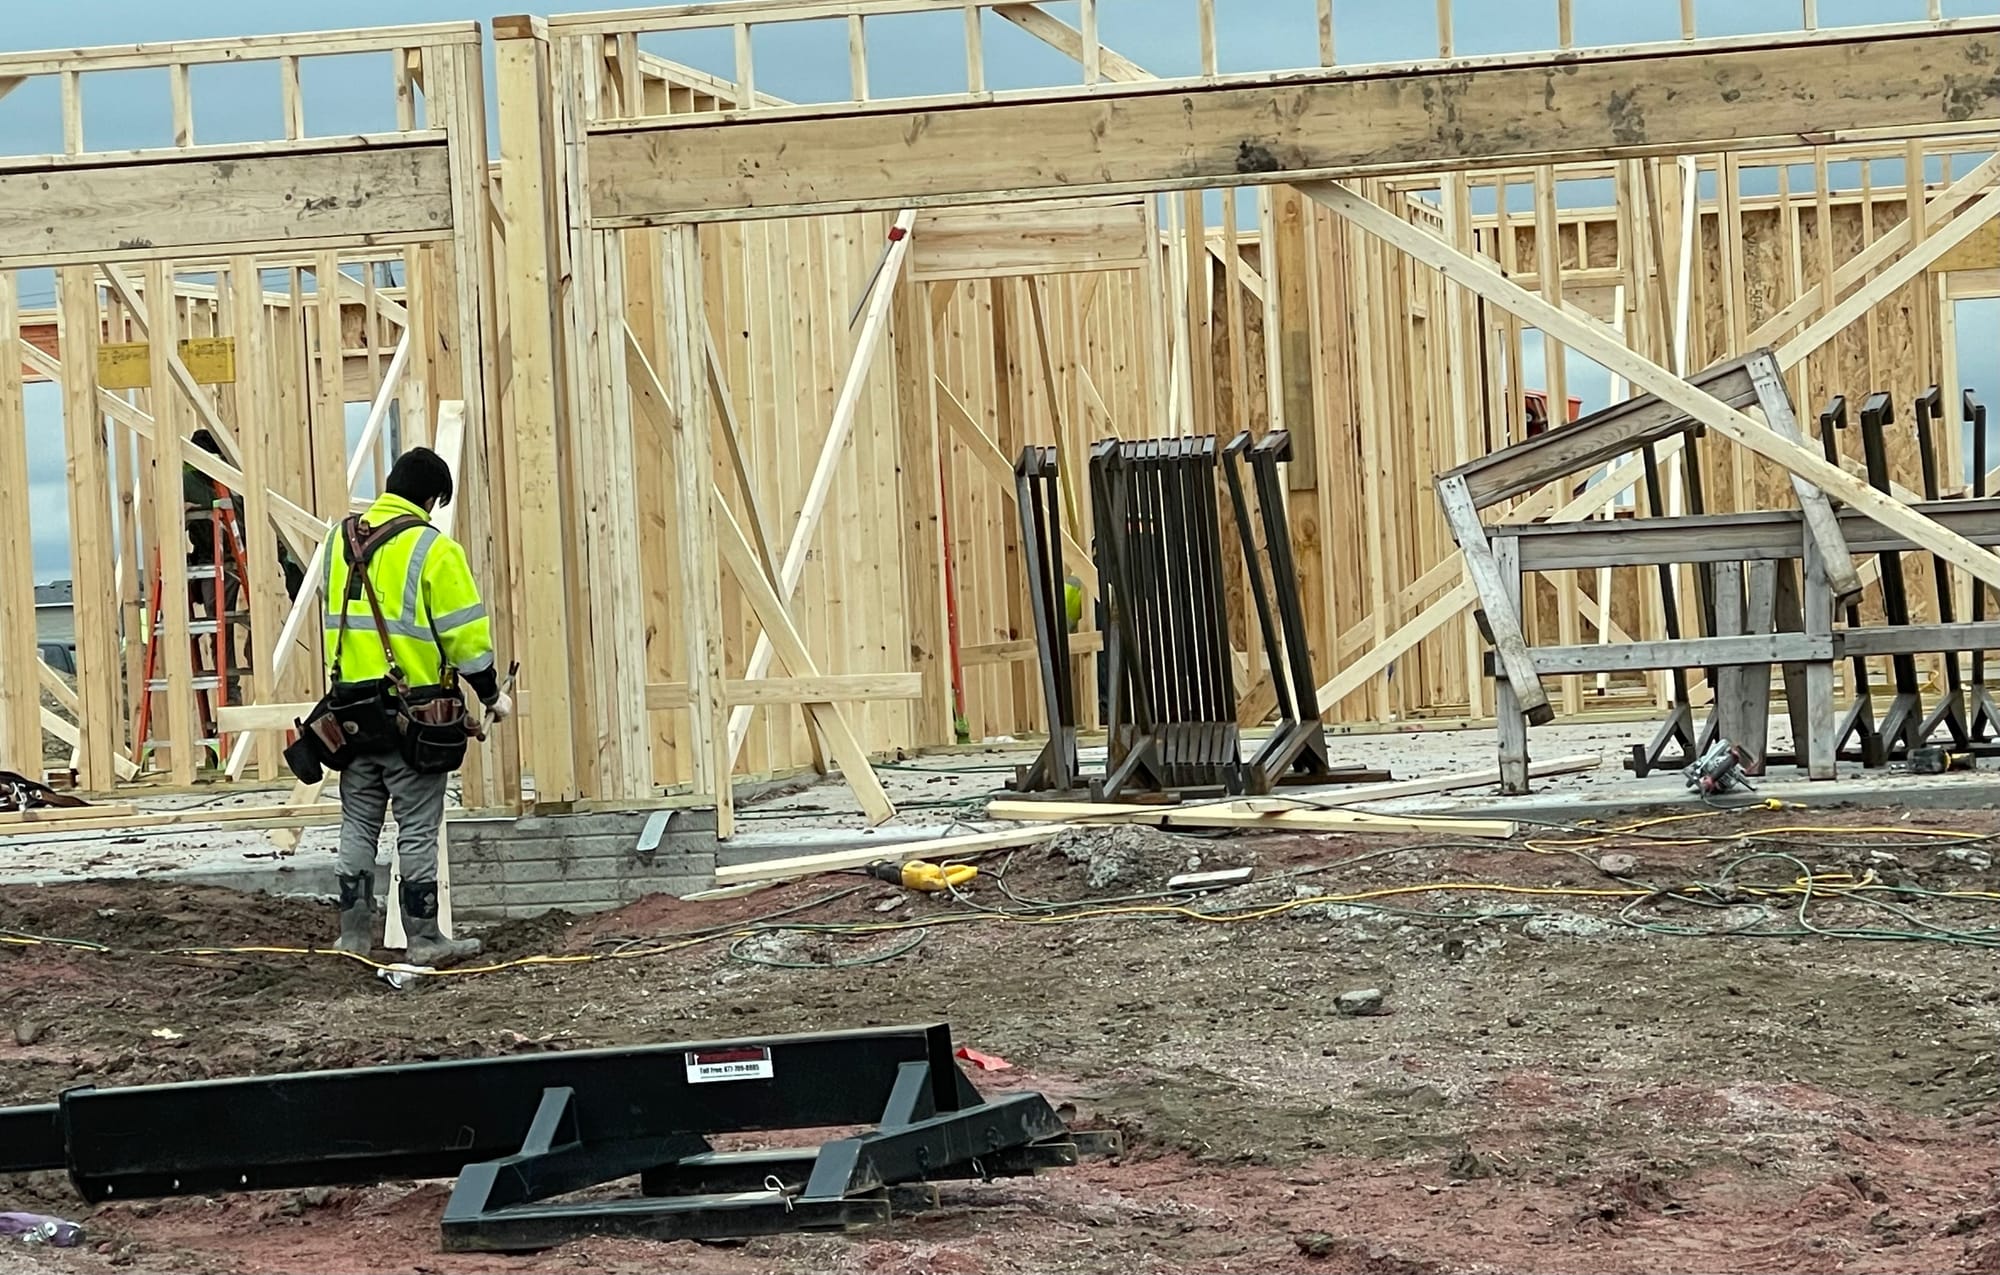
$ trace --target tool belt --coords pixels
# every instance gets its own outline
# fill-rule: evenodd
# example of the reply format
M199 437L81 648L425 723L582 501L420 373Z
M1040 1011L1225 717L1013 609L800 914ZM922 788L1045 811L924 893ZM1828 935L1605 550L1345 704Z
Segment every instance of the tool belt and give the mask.
M414 770L426 774L451 773L463 764L472 727L454 669L446 667L442 685L412 687L402 673L393 652L379 598L366 569L375 551L396 535L424 521L405 514L372 529L357 516L343 520L340 532L348 566L347 587L342 602L329 690L305 719L295 721L300 737L285 752L288 764L301 782L319 783L325 769L343 770L358 757L397 751ZM357 579L368 600L389 673L382 678L351 682L341 679L340 659L347 627L347 605L355 595Z
M451 684L410 689L396 699L396 725L400 735L400 749L404 759L414 770L424 774L454 773L463 764L473 727L456 677L451 675Z

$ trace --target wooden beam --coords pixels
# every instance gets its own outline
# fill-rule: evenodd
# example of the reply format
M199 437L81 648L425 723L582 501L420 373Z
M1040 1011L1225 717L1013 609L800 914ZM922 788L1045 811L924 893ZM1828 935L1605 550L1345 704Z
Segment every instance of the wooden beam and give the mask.
M926 286L908 281L898 286L892 309L892 348L895 360L898 493L909 651L919 684L918 702L911 715L913 738L920 745L940 745L955 741L955 704L945 566L943 458L948 454L940 435L936 396L925 391L935 383L935 349L925 301Z
M151 729L164 731L174 784L191 785L204 747L197 742L190 629L190 595L181 461L184 443L180 425L179 392L172 382L171 365L174 361L176 306L168 299L161 306L149 342L151 390L156 426L152 457L153 517L151 550L158 582L160 625L153 639L163 650L162 663L152 671L166 683L159 693L165 709L150 716ZM152 262L146 270L147 290L152 297L169 298L171 270L165 262ZM151 746L148 740L135 738L131 745L142 760Z
M1827 565L1826 574L1836 602L1858 597L1863 587L1835 514L1825 494L1805 478L1793 474L1792 485L1808 529ZM1749 370L1758 387L1760 410L1768 427L1803 450L1808 440L1800 426L1777 360L1766 352L1751 355Z
M248 806L223 809L205 808L154 814L114 814L98 817L84 817L86 812L78 810L78 817L66 819L59 830L66 833L88 831L158 829L219 824L238 829L294 827L309 823L332 823L338 821L339 807L331 802L306 806ZM58 830L38 821L0 825L0 837L46 837Z
M790 673L796 678L816 678L821 675L782 601L758 564L748 540L719 489L710 484L719 551ZM841 711L828 701L808 701L805 707L873 826L894 817L895 809Z
M1607 326L1558 308L1511 283L1485 260L1462 254L1434 235L1403 221L1336 183L1312 183L1305 193L1366 230L1572 347L1639 388L1652 393L1731 440L1803 478L1860 513L1991 584L2000 585L2000 558L1850 475L1813 452L1713 398L1630 349Z
M724 682L724 698L729 704L778 705L917 700L925 694L922 675L914 673L883 674L825 674L814 677L767 678L754 681L731 679ZM650 683L646 690L649 711L686 709L690 701L687 684L683 682Z
M1517 824L1507 820L1482 820L1414 815L1404 816L1335 809L1268 808L1285 799L1193 803L1182 806L1003 799L988 803L988 818L1069 824L1145 824L1172 830L1178 828L1285 832L1400 833L1425 832L1439 835L1507 839L1516 834Z
M1676 44L1288 74L1281 79L1186 82L1062 91L941 111L930 104L867 103L796 118L691 117L600 126L590 134L591 201L597 225L621 226L1149 191L1251 182L1489 166L1494 163L1619 158L1697 149L1749 149L1860 129L1961 129L2000 113L2000 90L1987 69L1996 24L1977 19L1947 32L1911 28ZM1828 75L1829 66L1867 66L1866 75Z
M1382 801L1496 785L1502 781L1498 768L1373 784L1349 786L1315 792L1299 801L1313 808L1346 807L1374 801ZM1545 778L1598 770L1604 759L1598 754L1586 752L1531 764L1528 771L1531 778Z
M1447 476L1438 480L1437 489L1447 525L1464 555L1467 574L1478 593L1487 621L1487 628L1521 712L1533 724L1543 724L1553 719L1553 710L1539 681L1523 634L1519 613L1506 581L1497 565L1462 476Z
M1642 396L1624 400L1571 425L1549 429L1537 437L1518 442L1446 472L1464 477L1469 497L1479 510L1587 472L1602 464L1687 431L1689 419L1678 407L1655 398ZM1757 403L1758 389L1747 356L1704 369L1687 380L1706 395L1735 407Z
M40 728L81 753L81 735L78 725L63 718L47 707L39 706ZM138 767L121 750L113 752L112 763L117 779L129 780L138 776Z
M0 766L39 779L43 754L37 670L41 666L35 614L33 544L30 516L29 479L21 358L0 357L0 490L14 495L0 503ZM16 276L0 271L0 354L5 354L5 339L20 327Z
M775 705L915 700L922 695L922 679L918 674L893 673L885 674L838 674L804 678L768 678L752 682L733 679L724 682L725 699L731 704ZM224 732L289 730L314 707L306 702L230 705L217 710ZM686 682L648 683L646 705L652 711L685 710L691 703Z
M111 496L109 433L98 400L96 365L102 318L97 290L89 273L75 266L58 271L58 290L64 359L62 382L69 485L70 530L79 692L82 707L79 779L85 788L109 789L114 782L114 759L122 744L122 667L118 645L120 628L109 507Z
M1069 56L1081 66L1086 56L1086 43L1082 32L1042 10L1036 3L998 4L992 11L1011 23ZM1131 82L1155 78L1140 66L1112 50L1098 46L1096 50L1097 68L1102 79L1114 82Z
M24 810L8 810L0 813L0 825L42 824L52 831L60 830L60 825L77 819L111 819L135 817L138 813L137 807L127 804L95 804L75 807L61 807Z
M518 633L523 668L522 687L533 694L537 709L524 717L526 769L532 771L537 799L552 803L574 801L579 794L571 697L568 677L571 619L565 580L566 547L570 542L562 506L561 396L556 383L556 287L559 279L550 216L554 155L545 105L550 93L549 49L535 24L495 25L494 52L500 104L499 123L508 320L512 359L505 420L511 443L508 455L512 519L520 548L519 601L524 610Z
M62 170L8 170L0 160L0 268L165 259L179 252L339 246L442 237L451 230L447 148L442 141L376 145L344 150L308 148L122 163L108 162Z
M704 319L702 326L707 387L730 458L740 494L750 518L750 533L760 561L773 580L778 578L779 569L767 518L755 486L754 469L744 451L741 427L736 417L734 401L724 377L724 369L708 323ZM627 326L628 343L636 347L637 339Z
M933 377L933 384L938 414L975 463L987 474L1010 506L1018 503L1012 464L991 437L980 429L963 403L940 378ZM1098 593L1098 576L1093 558L1066 524L1061 531L1065 568L1075 573L1093 598Z
M918 217L907 277L920 282L1004 276L1092 272L1141 268L1150 245L1143 206L1137 199L1121 198L1031 204L937 209Z

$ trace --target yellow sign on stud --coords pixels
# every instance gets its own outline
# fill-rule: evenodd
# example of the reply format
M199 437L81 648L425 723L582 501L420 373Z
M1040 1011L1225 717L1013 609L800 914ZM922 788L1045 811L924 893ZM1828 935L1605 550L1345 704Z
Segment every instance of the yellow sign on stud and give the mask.
M151 387L150 346L148 342L101 344L98 353L98 380L101 387L110 390L146 389ZM233 337L191 338L178 343L178 354L195 384L228 384L236 381L235 342Z

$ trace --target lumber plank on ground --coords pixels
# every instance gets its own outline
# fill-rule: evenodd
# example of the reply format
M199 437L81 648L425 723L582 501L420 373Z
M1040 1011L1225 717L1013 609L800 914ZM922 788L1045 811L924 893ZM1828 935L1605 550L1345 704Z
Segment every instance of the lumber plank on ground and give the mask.
M1177 806L1000 799L987 804L987 817L1027 822L1058 821L1068 824L1142 823L1166 829L1186 828L1321 832L1428 832L1457 836L1511 838L1518 829L1512 821L1376 814L1352 810L1266 809L1272 799L1236 801Z
M10 823L0 822L0 838L24 835L48 835L54 832L157 829L222 823L247 827L294 827L312 823L337 821L340 809L337 803L315 803L306 805L278 805L248 806L223 809L202 808L153 814L119 815L66 819L57 824L53 821Z
M903 862L917 859L950 860L993 850L1016 848L1052 840L1065 829L1060 825L1039 826L876 846L717 868L716 879L718 887L747 882L782 880L862 867L881 861Z
M1365 803L1500 784L1501 778L1498 768L1472 772L1465 772L1353 787L1300 799L1311 808L1348 807ZM1544 778L1596 770L1602 763L1602 755L1591 753L1573 755L1532 764L1529 769L1530 778Z
M24 824L64 824L86 819L127 818L137 815L137 807L128 804L38 808L22 811L0 811L0 826Z

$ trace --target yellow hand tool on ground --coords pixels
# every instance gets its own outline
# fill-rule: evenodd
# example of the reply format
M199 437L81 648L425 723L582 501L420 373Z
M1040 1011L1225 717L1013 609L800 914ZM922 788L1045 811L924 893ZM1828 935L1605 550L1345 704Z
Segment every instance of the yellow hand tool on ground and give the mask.
M977 876L977 868L968 864L955 864L939 865L920 860L899 864L888 860L869 865L868 874L886 882L899 885L906 889L927 892L940 892L965 885Z

